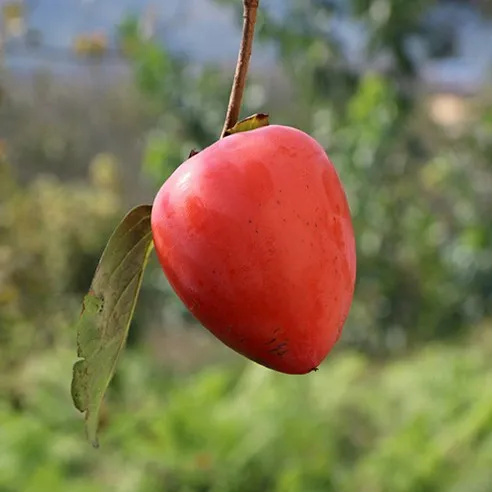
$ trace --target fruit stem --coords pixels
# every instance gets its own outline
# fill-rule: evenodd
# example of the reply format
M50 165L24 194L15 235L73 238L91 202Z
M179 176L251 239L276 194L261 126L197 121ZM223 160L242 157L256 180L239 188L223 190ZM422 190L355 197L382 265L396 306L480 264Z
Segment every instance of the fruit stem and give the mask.
M221 136L223 138L228 129L232 128L238 121L241 107L252 50L259 0L243 0L243 25L242 38L232 87L225 121Z

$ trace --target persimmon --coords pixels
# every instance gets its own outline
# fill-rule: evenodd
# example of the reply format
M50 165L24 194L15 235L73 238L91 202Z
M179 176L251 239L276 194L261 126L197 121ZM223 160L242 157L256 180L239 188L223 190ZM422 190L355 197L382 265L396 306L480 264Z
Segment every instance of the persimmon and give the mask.
M261 365L287 374L304 374L317 369L339 339L352 302L356 273L356 259L354 233L347 198L334 166L319 143L305 132L286 126L273 125L227 136L185 161L162 186L155 198L151 216L153 239L160 264L173 289L197 320L227 346Z

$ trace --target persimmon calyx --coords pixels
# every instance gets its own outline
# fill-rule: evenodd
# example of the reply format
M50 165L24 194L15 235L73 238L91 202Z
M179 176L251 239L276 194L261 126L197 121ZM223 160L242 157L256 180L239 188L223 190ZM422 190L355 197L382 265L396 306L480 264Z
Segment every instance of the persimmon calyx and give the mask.
M258 113L243 119L239 121L231 128L227 130L224 134L224 136L228 136L237 133L249 131L262 127L269 126L269 115L264 113Z

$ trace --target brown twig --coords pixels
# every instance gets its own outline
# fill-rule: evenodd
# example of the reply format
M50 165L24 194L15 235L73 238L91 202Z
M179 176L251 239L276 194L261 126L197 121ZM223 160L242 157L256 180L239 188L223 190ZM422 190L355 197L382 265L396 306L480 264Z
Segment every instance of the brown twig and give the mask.
M224 126L221 135L222 139L225 135L226 131L234 126L237 122L239 118L241 105L251 56L259 0L243 0L243 25L242 38L236 68Z

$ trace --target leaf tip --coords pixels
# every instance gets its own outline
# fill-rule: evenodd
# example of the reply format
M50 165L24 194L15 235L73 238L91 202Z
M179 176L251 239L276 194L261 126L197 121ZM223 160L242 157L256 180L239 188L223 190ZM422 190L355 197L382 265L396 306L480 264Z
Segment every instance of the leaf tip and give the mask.
M99 447L98 431L99 425L99 415L97 411L94 415L91 411L87 411L86 416L86 433L88 441L89 441L94 449L100 448Z

